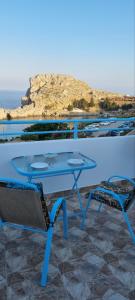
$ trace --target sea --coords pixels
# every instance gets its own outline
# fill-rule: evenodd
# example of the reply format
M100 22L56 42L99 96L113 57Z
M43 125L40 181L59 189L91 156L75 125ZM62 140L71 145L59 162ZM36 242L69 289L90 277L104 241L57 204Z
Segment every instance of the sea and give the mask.
M10 109L14 109L20 106L21 106L21 97L25 95L25 91L4 90L0 90L0 108ZM3 135L8 132L12 132L21 131L26 127L29 127L26 125L12 125L0 124L0 139L2 139L2 140L7 138L9 141L13 136L14 138L14 135L5 137L7 136Z
M10 109L14 109L21 106L21 97L25 95L25 91L4 90L0 90L0 108ZM11 140L11 139L16 136L14 134L9 136L5 136L5 132L6 134L9 132L21 132L27 127L31 125L25 124L27 125L19 124L12 125L10 124L0 124L0 140L6 139ZM90 116L79 116L78 114L77 118L79 119L79 118L81 119L85 117L85 118L89 118L89 117ZM73 119L77 117L74 116L71 116L67 118L69 119ZM63 119L68 117L62 117L59 119ZM96 117L92 116L90 118L94 118ZM31 118L34 119L40 119L38 118ZM17 136L19 136L18 134Z

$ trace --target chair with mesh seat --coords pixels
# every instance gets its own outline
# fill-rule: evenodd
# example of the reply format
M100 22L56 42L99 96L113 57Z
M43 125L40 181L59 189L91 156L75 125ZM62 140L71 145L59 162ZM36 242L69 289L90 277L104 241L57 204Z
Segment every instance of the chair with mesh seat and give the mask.
M127 212L129 208L135 199L135 182L134 180L124 176L112 176L106 181L101 182L101 184L91 191L88 195L88 199L86 207L85 216L86 219L86 214L92 200L96 200L100 203L98 211L99 210L100 212L101 205L106 204L113 208L120 210L122 213L126 223L128 227L128 229L134 243L135 243L135 234L132 228ZM119 180L123 180L120 183Z
M6 225L20 229L28 230L46 235L47 235L46 247L45 248L43 264L41 272L41 286L45 286L47 281L48 268L51 249L51 245L53 234L54 228L54 224L61 209L62 209L63 213L63 225L64 237L67 238L67 224L66 203L64 198L58 198L55 202L50 213L48 210L43 194L42 184L39 183L35 184L22 182L17 180L4 178L0 178L0 227Z

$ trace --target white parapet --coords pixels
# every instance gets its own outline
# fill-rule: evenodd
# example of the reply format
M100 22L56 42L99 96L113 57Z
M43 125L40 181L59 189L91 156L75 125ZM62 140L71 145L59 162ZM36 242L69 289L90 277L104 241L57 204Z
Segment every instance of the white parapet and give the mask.
M0 144L0 176L2 177L19 178L26 181L26 178L18 175L11 165L11 159L14 157L24 155L31 155L44 153L51 152L78 151L94 159L97 163L97 167L94 169L83 171L79 181L79 186L81 187L88 186L94 184L98 184L102 180L106 179L112 175L127 175L131 177L135 177L135 136L122 136L118 137L107 137L78 139L74 140L73 139L31 142L10 143ZM67 190L71 188L73 181L72 176L68 175L64 176L47 178L41 179L44 184L44 188L47 193L64 190Z

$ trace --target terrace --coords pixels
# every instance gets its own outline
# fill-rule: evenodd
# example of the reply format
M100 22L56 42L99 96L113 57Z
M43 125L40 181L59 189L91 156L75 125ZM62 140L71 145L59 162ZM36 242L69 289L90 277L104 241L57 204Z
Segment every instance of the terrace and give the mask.
M69 237L67 241L64 240L62 234L62 224L58 220L55 230L50 261L48 283L45 288L40 287L39 283L40 275L40 270L43 257L44 247L44 240L41 235L4 227L0 232L0 299L4 300L17 299L21 300L34 299L43 299L50 300L54 299L111 300L131 300L135 299L135 255L134 246L130 237L125 223L120 212L111 208L104 206L100 213L97 212L98 204L94 200L92 206L89 210L85 230L80 229L80 218L69 218ZM135 159L134 155L135 143L135 138L133 135L112 137L88 138L77 139L78 133L77 126L75 126L74 135L75 139L40 141L34 142L4 143L0 145L0 155L1 159L0 164L0 176L27 180L16 173L9 161L14 157L22 155L30 155L39 154L44 151L44 153L51 152L78 151L96 160L97 166L95 169L84 171L82 177L80 177L79 184L83 198L83 205L86 206L86 194L90 189L113 174L126 175L132 178L135 178ZM49 198L55 198L60 194L64 195L67 199L67 204L69 209L78 211L78 204L75 194L72 200L69 196L69 191L72 185L72 179L69 175L59 177L42 179L45 191L49 194ZM128 211L133 223L135 229L135 206Z

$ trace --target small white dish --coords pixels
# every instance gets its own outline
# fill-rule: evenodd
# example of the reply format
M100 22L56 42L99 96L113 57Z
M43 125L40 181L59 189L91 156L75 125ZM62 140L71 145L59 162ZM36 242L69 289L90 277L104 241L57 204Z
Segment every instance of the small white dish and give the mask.
M32 163L31 166L33 169L42 170L44 170L48 168L48 164L43 162L34 162L36 163Z
M76 166L84 164L84 161L81 159L70 159L66 162L68 162L68 164Z

